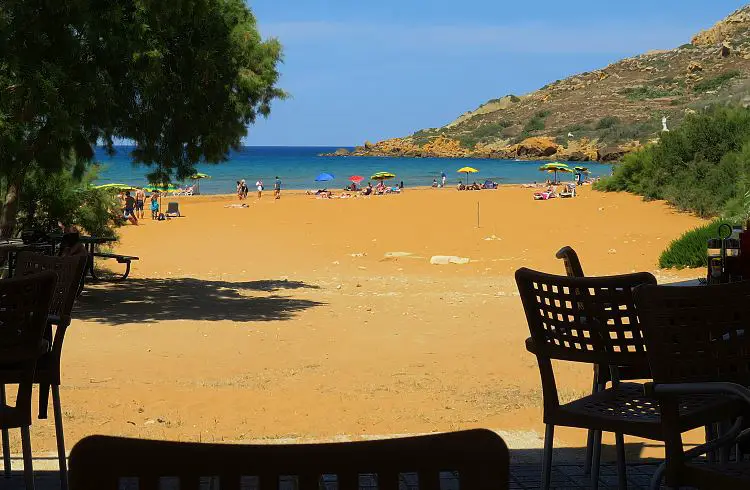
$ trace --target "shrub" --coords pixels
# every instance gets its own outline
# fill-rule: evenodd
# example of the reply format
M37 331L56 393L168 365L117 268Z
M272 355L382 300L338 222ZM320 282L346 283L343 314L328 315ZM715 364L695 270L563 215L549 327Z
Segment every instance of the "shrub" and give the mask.
M521 100L518 96L511 94L509 95L511 102L516 103L520 101Z
M116 224L113 220L119 206L112 191L92 188L90 184L97 178L98 166L91 166L79 177L75 168L66 168L57 173L44 172L37 168L33 168L27 173L24 183L24 193L21 197L18 223L22 229L38 229L46 231L58 231L58 222L66 225L75 225L89 234L100 236L113 236Z
M696 46L690 43L688 43L680 46L679 45L679 49L695 49L696 47Z
M710 79L706 79L695 84L694 91L702 93L718 89L727 82L739 76L740 72L737 70L731 70Z
M620 119L615 116L606 116L601 118L597 124L596 129L598 130L610 128L620 123Z
M750 186L750 110L739 107L714 107L703 113L688 115L680 126L667 133L661 133L659 144L649 145L638 151L625 156L622 163L615 168L613 176L602 180L596 188L606 191L626 191L640 195L647 199L664 199L681 210L690 211L702 216L708 217L720 215L730 203L743 196Z
M525 124L524 128L524 132L529 133L533 131L544 130L545 126L544 120L540 118L534 117Z
M681 236L670 243L666 250L663 251L659 258L659 267L664 268L694 268L707 266L707 239L718 237L718 228L721 222L717 220L710 223L686 232Z

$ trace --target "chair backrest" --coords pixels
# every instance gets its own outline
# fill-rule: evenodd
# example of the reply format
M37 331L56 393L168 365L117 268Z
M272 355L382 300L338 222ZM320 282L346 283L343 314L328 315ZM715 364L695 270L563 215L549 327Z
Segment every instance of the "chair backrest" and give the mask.
M0 348L4 352L15 354L36 349L41 341L47 322L48 311L56 281L56 275L52 272L45 272L29 277L16 277L9 279L0 280Z
M90 436L80 441L70 453L70 490L113 490L137 483L140 490L160 488L160 482L173 484L168 488L191 489L205 488L275 490L281 488L304 490L335 488L341 490L367 488L370 480L372 488L399 489L399 481L417 481L415 488L437 490L457 482L462 489L507 489L509 485L509 452L501 437L489 430L476 430L392 439L340 443L269 445L237 445L155 441L99 436Z
M689 287L667 286L645 286L637 289L635 296L648 351L648 357L654 381L658 383L724 381L750 385L750 281L731 284Z
M86 256L56 257L26 252L18 253L15 275L20 277L47 271L54 272L57 278L52 299L50 303L49 314L58 316L69 321L73 306L84 272L86 261Z
M177 202L169 202L168 205L167 213L179 213L179 203Z
M553 275L522 268L515 275L530 331L538 357L580 362L626 366L646 365L645 347L633 300L633 288L643 284L657 284L654 276L646 272L614 276L588 277L572 277Z
M567 275L570 277L585 277L578 255L573 248L569 246L565 246L556 253L556 258L563 260Z

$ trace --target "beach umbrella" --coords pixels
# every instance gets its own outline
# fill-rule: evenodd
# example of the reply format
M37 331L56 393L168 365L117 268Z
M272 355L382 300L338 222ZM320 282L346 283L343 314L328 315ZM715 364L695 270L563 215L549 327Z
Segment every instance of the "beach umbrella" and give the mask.
M552 162L543 165L539 167L539 171L544 171L555 174L555 183L559 183L557 181L557 172L564 172L573 173L574 171L566 164L559 162Z
M364 180L364 176L354 175L349 177L349 181L353 182L357 184Z
M207 174L198 172L190 176L190 179L193 180L194 192L194 194L200 194L200 180L203 179L211 179L211 176Z
M577 166L573 168L575 170L582 173L590 173L589 169L587 167Z
M370 178L374 180L378 180L382 181L391 179L396 177L396 175L392 173L383 171L375 173Z
M136 188L135 186L119 183L110 183L94 186L94 189L107 189L115 191L123 191L132 190Z
M326 173L320 173L315 179L316 182L326 182L334 180L334 176L332 174Z
M457 170L458 173L466 173L466 183L468 184L469 177L469 173L477 173L480 171L479 170L472 167L465 166L467 167L461 167L463 168Z

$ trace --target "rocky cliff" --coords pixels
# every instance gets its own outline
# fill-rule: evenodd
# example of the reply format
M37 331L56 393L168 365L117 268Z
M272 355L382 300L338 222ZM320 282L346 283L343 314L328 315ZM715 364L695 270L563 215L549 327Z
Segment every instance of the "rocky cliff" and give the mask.
M378 156L471 157L613 161L642 144L657 139L662 129L662 118L666 117L668 126L673 128L687 114L713 103L737 103L750 106L750 4L740 9L710 28L697 34L690 42L672 50L656 51L619 61L601 69L555 81L534 92L521 96L509 95L489 101L443 127L422 130L403 138L396 138L358 147L353 152L339 151L335 155Z

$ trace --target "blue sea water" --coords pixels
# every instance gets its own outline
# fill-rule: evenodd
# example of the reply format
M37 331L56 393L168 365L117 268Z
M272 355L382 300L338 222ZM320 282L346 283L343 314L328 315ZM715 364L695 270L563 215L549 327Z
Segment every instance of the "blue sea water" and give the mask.
M547 180L549 175L538 170L543 162L488 159L399 158L379 157L319 157L319 153L332 152L338 148L332 147L244 147L237 151L232 151L227 162L216 164L198 164L197 170L212 176L200 182L200 193L205 194L223 194L235 192L237 180L246 179L251 189L258 179L263 179L266 189L272 189L275 176L280 176L284 189L316 189L324 186L313 181L322 171L335 175L335 180L326 184L329 189L343 188L351 175L364 175L366 183L370 175L380 171L386 171L396 174L395 182L402 181L406 187L431 185L433 178L439 178L442 171L448 176L448 184L453 185L466 178L466 174L459 174L455 171L464 166L472 166L480 171L470 176L470 180L480 182L489 179L502 183L521 183ZM102 166L98 183L120 183L137 186L147 185L145 177L149 170L146 166L132 164L130 154L132 147L117 146L115 155L111 157L101 148L97 148L96 159ZM581 165L588 167L593 177L609 175L612 165L592 162L570 163L570 166ZM562 175L561 180L572 180L572 175Z

